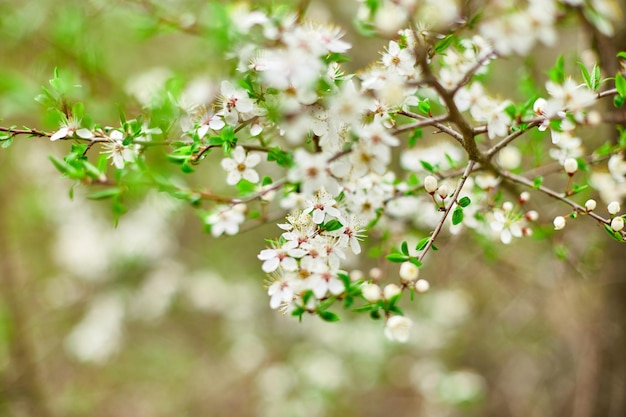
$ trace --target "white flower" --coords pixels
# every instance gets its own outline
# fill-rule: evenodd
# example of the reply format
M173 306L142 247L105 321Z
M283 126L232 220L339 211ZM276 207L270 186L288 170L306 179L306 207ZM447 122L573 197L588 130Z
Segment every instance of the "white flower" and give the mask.
M383 290L384 299L389 300L394 297L401 293L401 290L399 286L393 283L390 283L385 286Z
M228 235L236 235L239 231L239 225L245 221L244 211L247 209L242 203L231 207L227 206L219 206L213 214L207 216L206 221L211 227L211 233L214 237L218 237L225 233Z
M425 178L424 183L424 187L426 191L430 194L434 194L437 191L438 187L438 182L435 176L430 175Z
M49 138L51 139L49 140L54 141L69 137L77 136L83 139L92 139L94 136L92 132L88 129L84 128L80 128L80 120L70 117L60 125L63 126Z
M564 169L569 176L573 175L578 169L578 164L575 158L569 158L565 160L563 165Z
M221 165L228 173L226 182L230 185L235 185L243 179L253 183L259 182L259 174L253 169L260 161L260 156L256 154L246 154L245 149L241 146L237 146L232 153L232 158L226 158L221 161Z
M608 162L608 168L610 173L616 181L622 183L626 182L626 161L624 158L624 154L620 153L611 156Z
M596 209L597 203L595 200L591 199L590 199L585 202L585 207L587 211L592 211Z
M407 342L410 336L410 331L413 324L411 320L403 316L391 316L387 321L384 333L387 338L392 341L396 341L402 343Z
M277 309L283 304L292 302L298 286L293 275L289 274L290 275L276 277L274 282L268 287L268 294L270 297L270 307L273 309Z
M247 93L244 89L235 88L229 81L223 81L221 84L221 97L222 111L226 122L231 125L236 125L239 120L239 115L242 113L251 113L254 109L253 101L249 98Z
M390 41L386 51L382 55L381 61L384 66L400 75L407 76L412 75L415 71L415 58L409 48L401 49L398 43L394 41Z
M611 229L617 232L621 231L624 227L624 219L621 217L614 217L611 222Z
M340 219L341 217L341 212L336 207L337 203L326 191L322 186L315 194L313 199L307 201L307 208L303 211L306 213L312 213L314 224L320 224L324 222L327 215Z
M420 293L423 293L428 291L430 287L430 286L429 282L423 279L419 279L415 284L414 286L416 291Z
M402 263L400 267L399 275L403 282L412 282L416 281L419 275L419 269L416 265L412 263L407 261Z
M553 219L554 230L561 230L565 227L566 223L566 221L564 217L562 216L558 216Z
M294 153L294 159L295 165L288 173L288 179L292 182L302 182L301 189L302 193L306 195L312 195L323 186L332 196L339 194L339 186L336 180L330 174L327 161L328 157L322 154L311 154L302 149L297 149Z
M329 292L334 295L340 295L345 289L345 284L337 277L336 273L333 273L327 266L325 271L312 274L308 279L309 283L309 289L311 289L317 299L321 299L325 297L328 291Z
M614 215L618 213L621 209L619 202L616 201L610 202L607 207L607 211L612 215Z
M382 297L382 291L380 287L376 284L370 283L371 284L366 284L362 287L361 291L364 298L371 303L379 301Z
M270 273L281 267L287 271L296 271L298 267L296 259L301 258L306 255L306 251L297 248L297 242L291 241L287 241L281 248L273 249L264 249L257 255L258 259L264 261L262 268L265 273Z
M109 136L109 141L102 143L103 151L100 153L108 154L107 158L111 160L114 166L119 169L123 169L126 162L130 162L134 161L136 155L133 149L123 144L123 133L117 130L112 130Z

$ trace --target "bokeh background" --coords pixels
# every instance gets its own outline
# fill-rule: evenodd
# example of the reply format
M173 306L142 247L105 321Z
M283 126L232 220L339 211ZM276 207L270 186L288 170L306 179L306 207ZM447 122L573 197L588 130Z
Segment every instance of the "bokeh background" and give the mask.
M421 275L431 282L431 291L401 305L416 324L408 344L394 344L383 337L383 323L345 313L339 323L324 323L314 316L299 322L269 309L257 254L279 231L274 224L251 224L237 237L214 239L204 229L193 208L159 192L138 192L115 228L109 203L86 200L89 189L78 184L69 198L71 181L60 176L47 157L65 154L70 144L20 137L0 155L0 415L20 417L321 416L601 416L626 416L626 251L584 218L554 237L519 240L509 246L493 245L469 234L441 237L439 252L430 253ZM54 131L57 125L34 99L56 68L75 77L89 113L104 125L117 126L119 106L129 114L141 113L141 81L177 76L186 81L225 77L222 53L229 47L220 42L219 7L203 1L5 0L0 3L0 112L2 126L23 125ZM309 17L341 23L354 46L351 72L377 59L384 41L361 39L351 27L357 3L311 1ZM548 68L559 51L588 51L594 40L572 21L565 22L558 49L538 48L532 59ZM491 87L510 95L512 76L523 61L511 58L494 66ZM216 160L208 159L191 180L206 185L220 170ZM558 204L538 198L532 201L546 213L560 213ZM358 268L380 267L392 276L393 271L376 259L364 259ZM610 133L598 130L587 134L601 143ZM162 166L171 176L182 176L177 167ZM195 21L211 29L195 34Z

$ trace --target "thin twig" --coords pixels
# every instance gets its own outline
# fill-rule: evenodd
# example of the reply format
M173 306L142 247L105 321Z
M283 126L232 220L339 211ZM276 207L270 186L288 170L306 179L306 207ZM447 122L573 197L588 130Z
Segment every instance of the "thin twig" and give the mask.
M447 218L453 207L458 204L457 200L464 185L466 181L473 169L474 165L477 162L470 160L464 171L463 175L460 179L458 184L452 196L450 204L445 210L442 217L440 221L431 235L427 243L422 252L418 258L420 262L424 259L427 253L432 246L439 233L440 233Z

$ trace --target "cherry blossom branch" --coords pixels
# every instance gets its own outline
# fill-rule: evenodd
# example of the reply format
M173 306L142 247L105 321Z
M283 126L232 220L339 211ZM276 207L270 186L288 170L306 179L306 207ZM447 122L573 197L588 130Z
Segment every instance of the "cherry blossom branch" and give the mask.
M457 140L463 147L464 145L463 135L455 130L444 124L441 122L449 120L449 115L441 116L434 118L428 118L424 116L414 113L407 111L401 110L396 113L398 114L415 119L420 120L420 122L413 124L411 128L423 127L415 125L422 124L425 126L433 126ZM397 134L398 133L404 130L396 130Z
M401 110L396 113L401 115L420 120L414 123L402 125L394 129L393 133L400 133L422 127L433 126L440 128L439 124L440 124L449 120L449 115L444 115L436 117L427 118L404 110ZM461 139L463 137L457 132L455 132Z
M496 56L495 51L491 51L476 62L476 64L468 71L460 82L451 90L450 89L450 94L453 96L464 86L469 83L473 75L490 60Z
M527 127L523 129L518 130L510 134L503 139L491 148L487 150L484 154L487 159L491 159L494 155L513 141L525 133L532 128L539 125L541 123L538 121L534 121L529 123Z
M287 179L282 179L276 181L270 186L260 191L249 196L240 198L236 198L214 194L209 190L196 192L191 190L191 193L199 195L202 199L231 205L244 204L256 200L273 191L277 190L287 183Z
M418 258L420 262L424 259L427 253L432 246L435 240L441 231L446 220L453 207L458 204L457 200L464 185L469 176L473 169L476 162L474 160L470 160L467 165L463 174L459 181L457 186L452 196L450 204L445 210L442 217L440 221L431 235L422 252Z
M33 129L24 127L24 129L17 129L10 127L0 127L0 132L5 132L9 133L9 136L12 137L19 135L28 135L40 137L49 137L53 135L50 133L36 129Z
M582 214L586 214L588 215L600 223L609 226L611 225L611 220L603 217L597 214L593 211L588 211L582 206L567 198L563 193L559 193L543 185L536 186L533 181L525 177L517 175L505 170L498 170L498 174L502 177L512 182L517 183L542 192L547 195L568 205L577 213ZM620 234L626 239L626 231L621 231Z

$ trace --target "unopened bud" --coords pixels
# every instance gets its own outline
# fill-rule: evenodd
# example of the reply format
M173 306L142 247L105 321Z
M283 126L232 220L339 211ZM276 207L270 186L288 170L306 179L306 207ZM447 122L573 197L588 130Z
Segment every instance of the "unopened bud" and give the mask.
M619 202L615 201L614 201L610 203L609 204L607 207L608 212L612 215L614 215L620 212L621 208Z
M578 169L578 164L575 158L569 158L567 159L566 159L563 165L564 169L570 176L574 174Z
M445 184L443 184L438 188L437 192L439 196L443 199L446 199L449 193L448 188L449 187Z
M377 280L381 279L382 275L382 272L380 268L374 267L376 268L371 268L369 272L369 275L372 279Z
M611 224L611 229L615 231L616 232L618 232L624 229L624 219L621 217L616 217L612 219Z
M376 284L370 283L372 284L367 284L362 287L361 291L364 298L368 301L372 303L377 301L382 298L382 291L380 287Z
M351 281L354 282L358 281L362 279L364 275L362 271L357 269L350 271L349 276Z
M514 206L512 202L508 201L507 201L503 203L502 208L505 212L510 212L513 210Z
M392 283L385 286L383 291L385 300L388 300L401 293L401 290L399 286L395 284Z
M430 194L433 194L437 191L438 187L438 182L437 180L434 176L430 175L425 178L424 183L424 187L426 191Z
M590 199L585 202L585 207L587 211L594 211L597 205L596 201L592 199Z
M399 274L400 277L403 282L413 282L418 279L419 273L419 268L412 263L407 261L402 263L400 267Z
M533 233L532 229L528 227L522 227L521 230L522 234L524 237L528 237L532 235Z
M415 284L415 290L420 293L423 293L429 290L430 286L429 282L423 279L419 279Z
M528 211L525 215L525 217L528 221L532 221L533 222L538 220L539 216L538 212L534 210L530 210L532 211Z
M520 195L518 200L520 204L523 204L530 200L530 193L526 192L522 192Z
M594 111L590 111L587 115L587 123L592 126L600 124L602 121L602 117L600 113L600 112L593 110Z
M543 115L545 109L547 105L547 101L546 100L542 98L538 98L534 103L533 107L533 111L538 115Z
M555 231L556 230L560 230L564 228L566 224L566 222L565 218L561 216L556 216L558 217L555 217L553 222Z

